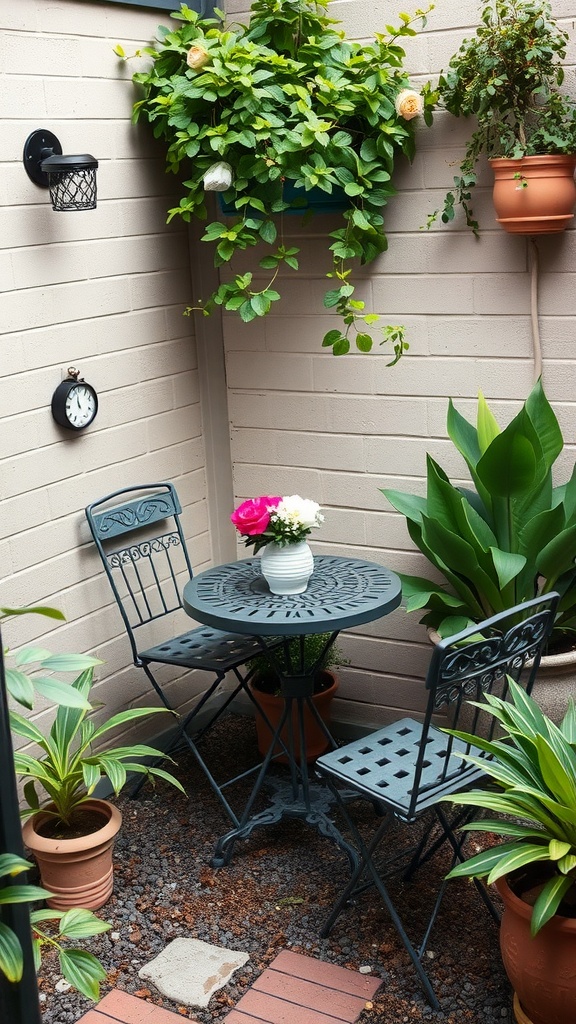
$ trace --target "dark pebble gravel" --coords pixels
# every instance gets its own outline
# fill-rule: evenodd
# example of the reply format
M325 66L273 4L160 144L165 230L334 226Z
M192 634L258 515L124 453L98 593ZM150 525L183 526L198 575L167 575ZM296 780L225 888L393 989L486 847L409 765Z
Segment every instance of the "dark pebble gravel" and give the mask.
M82 943L98 957L109 974L101 995L116 987L203 1024L219 1024L281 949L288 949L352 969L368 966L384 982L371 1007L364 1010L359 1024L438 1022L449 1024L512 1024L511 992L499 955L497 930L470 882L451 882L428 946L425 965L442 1007L438 1014L428 1007L407 954L373 890L341 914L329 938L319 939L319 931L330 907L347 880L347 861L334 844L300 821L288 821L255 831L250 839L237 844L232 864L215 872L209 865L216 840L228 830L228 821L188 751L179 755L176 773L188 791L188 799L164 784L155 789L147 784L136 801L124 796L118 802L125 820L116 844L114 895L98 914L112 925L109 932ZM208 1009L178 1007L138 977L138 970L178 936L193 937L213 944L249 952L250 959L210 1001ZM210 732L206 750L224 778L253 763L256 755L254 723L249 719L229 716ZM440 852L404 889L398 881L392 885L397 906L416 937L433 899L437 882L447 870L446 854ZM54 988L60 977L56 958L47 953L39 975L44 1024L74 1024L91 1007L89 1001L72 991L61 993ZM227 792L241 803L244 784ZM373 821L371 808L361 805L367 824ZM399 827L394 838L401 844L407 831Z

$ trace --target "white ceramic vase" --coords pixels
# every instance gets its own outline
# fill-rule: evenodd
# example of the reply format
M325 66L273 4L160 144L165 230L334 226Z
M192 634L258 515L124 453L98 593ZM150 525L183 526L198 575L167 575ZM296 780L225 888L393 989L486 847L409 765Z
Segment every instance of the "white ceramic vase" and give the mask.
M301 593L305 591L313 571L313 555L307 542L302 541L282 547L274 543L267 544L263 549L261 555L261 570L271 592L278 595L289 595Z

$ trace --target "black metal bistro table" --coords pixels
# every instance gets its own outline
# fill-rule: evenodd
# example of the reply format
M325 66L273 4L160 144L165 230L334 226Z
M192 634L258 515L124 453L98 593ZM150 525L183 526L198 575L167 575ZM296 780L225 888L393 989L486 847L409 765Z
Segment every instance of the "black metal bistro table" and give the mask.
M355 865L356 855L329 816L331 796L327 788L319 783L306 760L304 710L306 706L325 734L333 750L337 745L311 701L316 669L342 629L372 621L389 613L399 605L401 598L401 582L394 573L377 564L353 558L316 554L313 573L305 593L279 596L272 594L260 572L260 557L254 557L218 566L197 575L184 586L183 604L187 613L199 622L224 630L253 635L266 651L266 637L285 637L284 644L266 653L278 675L285 705L279 725L274 729L262 711L272 734L270 745L260 768L252 791L238 824L218 841L212 865L220 868L230 861L236 840L249 836L256 827L275 823L286 817L302 819L336 842ZM287 757L289 781L280 781L266 777L279 746ZM312 664L306 656L305 641L306 634L327 634L326 642ZM265 780L274 790L270 807L257 813L252 812ZM292 710L295 702L300 757L296 757ZM284 729L286 742L279 738Z

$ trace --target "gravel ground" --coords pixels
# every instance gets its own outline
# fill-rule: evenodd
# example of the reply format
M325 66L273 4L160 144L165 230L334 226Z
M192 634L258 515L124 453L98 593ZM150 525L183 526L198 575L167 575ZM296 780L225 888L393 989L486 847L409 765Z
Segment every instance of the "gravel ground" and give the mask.
M231 865L216 872L209 865L216 841L230 826L189 753L180 755L176 773L189 793L189 800L169 787L145 787L137 801L124 796L118 802L125 819L116 845L115 892L99 915L111 923L110 931L83 944L100 958L109 975L101 995L114 986L204 1024L218 1024L281 949L286 948L355 970L367 965L384 982L370 1009L363 1011L360 1024L436 1021L446 1024L512 1024L511 993L499 956L497 929L468 881L452 882L430 940L426 967L440 1002L442 1012L434 1013L425 1001L409 959L381 904L371 891L341 915L328 938L318 939L320 927L347 878L347 860L330 841L319 836L313 828L295 820L256 830L249 840L238 844ZM179 935L250 953L250 959L204 1009L180 1007L166 999L137 976L139 969ZM254 725L249 719L229 717L210 733L209 749L226 777L255 761L256 753ZM39 976L44 1024L74 1024L92 1004L75 992L57 992L58 961L47 953ZM438 854L404 890L395 886L397 904L417 931L434 896L428 880L435 882L446 870L445 854Z

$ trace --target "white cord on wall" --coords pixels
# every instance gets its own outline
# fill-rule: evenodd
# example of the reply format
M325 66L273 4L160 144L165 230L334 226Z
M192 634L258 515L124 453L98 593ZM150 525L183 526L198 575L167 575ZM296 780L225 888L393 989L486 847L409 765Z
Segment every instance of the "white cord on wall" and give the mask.
M538 315L538 249L534 238L530 236L529 241L530 289L530 302L531 320L534 366L534 381L536 382L542 374L542 357Z

